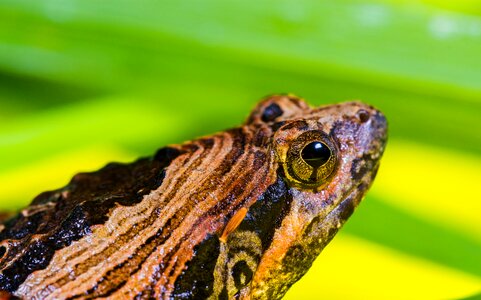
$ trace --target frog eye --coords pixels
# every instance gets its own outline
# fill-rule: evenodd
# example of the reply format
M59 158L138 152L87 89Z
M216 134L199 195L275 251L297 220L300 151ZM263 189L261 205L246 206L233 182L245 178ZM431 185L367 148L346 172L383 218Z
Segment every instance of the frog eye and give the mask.
M309 131L302 134L293 141L287 153L285 165L286 176L295 184L304 187L317 187L326 182L335 169L337 162L337 149L332 141L327 135L320 131Z
M275 103L272 103L266 107L262 113L261 118L262 121L265 122L271 122L275 120L276 118L280 117L283 113L283 112L279 105Z
M332 155L332 153L328 146L324 143L320 141L315 141L308 144L302 149L301 154L301 158L308 164L314 168L318 168L328 162Z

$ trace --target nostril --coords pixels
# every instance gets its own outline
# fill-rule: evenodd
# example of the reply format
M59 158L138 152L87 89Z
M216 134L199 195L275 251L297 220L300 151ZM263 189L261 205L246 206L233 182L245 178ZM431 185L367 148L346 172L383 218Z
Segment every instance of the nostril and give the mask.
M368 121L370 117L370 115L366 110L362 109L360 109L357 113L357 115L361 123L364 123Z

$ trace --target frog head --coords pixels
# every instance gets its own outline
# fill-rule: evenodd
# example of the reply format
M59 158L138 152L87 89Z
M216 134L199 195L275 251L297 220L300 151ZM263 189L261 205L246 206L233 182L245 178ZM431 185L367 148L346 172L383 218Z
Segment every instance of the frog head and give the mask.
M277 95L269 97L259 104L248 119L248 124L263 123L272 127L272 135L269 142L270 152L273 157L277 176L275 181L249 210L248 214L239 228L239 232L254 232L260 241L257 262L254 269L249 269L249 263L243 263L234 269L232 275L251 280L245 289L239 290L239 296L255 299L273 299L282 297L290 286L299 279L309 268L315 259L357 207L372 183L378 169L387 139L387 123L383 114L371 106L358 102L350 102L314 108L309 107L303 100L291 95ZM244 234L246 241L248 235Z

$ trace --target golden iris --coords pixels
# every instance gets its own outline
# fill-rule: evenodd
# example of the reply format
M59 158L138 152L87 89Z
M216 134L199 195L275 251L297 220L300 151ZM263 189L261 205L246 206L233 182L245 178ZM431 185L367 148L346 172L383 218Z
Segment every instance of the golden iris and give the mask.
M337 159L336 153L337 149L332 141L324 132L315 130L306 132L302 134L293 141L287 153L287 158L285 168L287 172L287 177L297 185L311 187L317 187L325 183L336 167Z

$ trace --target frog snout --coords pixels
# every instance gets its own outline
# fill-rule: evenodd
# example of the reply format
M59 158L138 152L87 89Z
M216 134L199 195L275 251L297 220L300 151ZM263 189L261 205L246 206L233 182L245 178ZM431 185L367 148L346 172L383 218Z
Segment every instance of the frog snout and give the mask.
M376 110L372 117L372 126L373 134L376 140L380 141L380 144L381 142L383 149L387 140L387 136L388 126L387 120L384 114L380 111Z
M370 118L368 126L369 126L368 132L369 130L370 140L369 145L367 148L367 153L371 156L373 160L378 160L382 155L384 151L386 145L388 132L388 125L387 120L384 114L378 110L373 109Z

